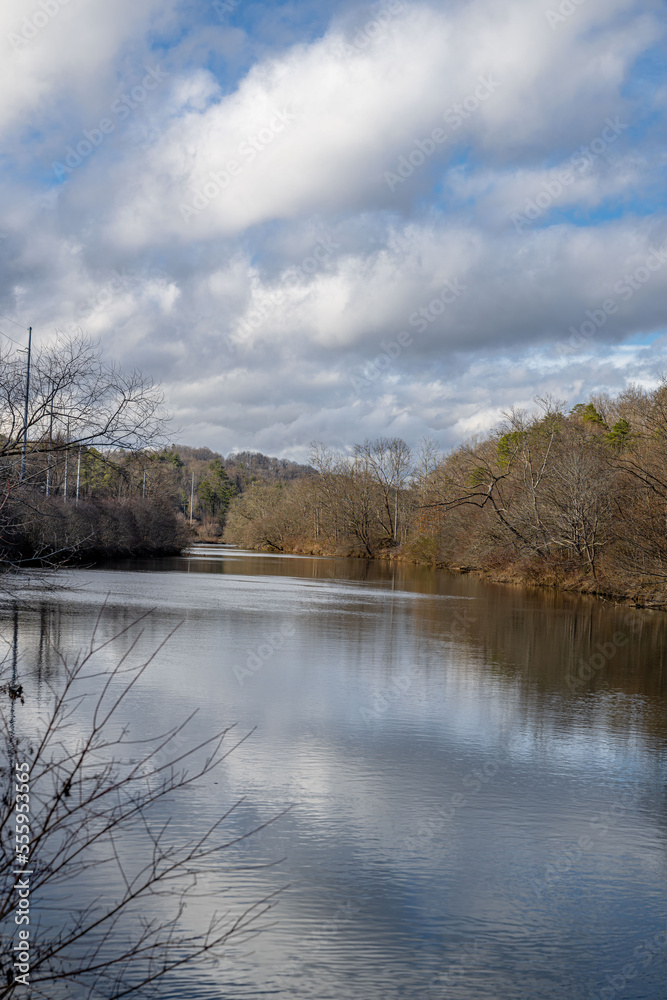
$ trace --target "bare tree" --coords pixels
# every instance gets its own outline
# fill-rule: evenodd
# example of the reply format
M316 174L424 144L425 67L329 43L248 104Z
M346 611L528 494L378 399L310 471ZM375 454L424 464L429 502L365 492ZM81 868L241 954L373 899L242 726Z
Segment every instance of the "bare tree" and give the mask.
M430 499L424 507L440 507L446 511L468 506L491 511L506 541L521 553L545 557L551 544L548 527L544 524L544 498L553 459L554 447L563 419L558 403L550 399L538 400L543 415L531 418L525 411L513 410L505 415L505 423L496 433L481 442L473 441L454 451L437 477L443 493L438 499Z
M360 463L366 468L376 483L382 497L382 503L379 518L389 539L395 544L398 540L399 520L399 499L401 491L406 487L411 470L411 452L406 442L399 438L387 438L381 437L372 441L366 440L362 445L355 445L355 455Z
M53 565L95 543L95 532L78 523L77 512L48 502L57 493L65 499L83 499L84 485L94 479L108 492L113 482L119 500L130 469L123 457L154 445L160 440L167 419L161 389L137 370L125 371L103 359L99 344L80 334L59 337L53 342L33 349L28 392L27 360L23 353L0 347L0 573L32 561ZM142 498L146 495L145 461L142 479Z
M443 456L437 444L433 439L427 438L422 438L418 445L415 461L414 474L417 485L421 489L423 484L425 487L441 465L443 460Z
M315 534L317 539L326 538L337 545L341 539L343 529L340 509L338 502L338 471L340 464L340 457L320 442L314 441L310 445L309 462L317 474L312 480L314 503L313 515L316 529Z
M626 576L648 582L664 584L667 577L667 376L663 375L656 389L648 390L638 386L629 386L618 398L615 414L619 419L612 429L614 444L609 460L617 485L617 517L619 540L616 550L619 567Z
M121 712L162 645L138 665L133 664L141 634L140 618L107 640L97 638L99 621L89 647L71 663L60 656L58 674L51 679L49 707L31 705L14 669L1 690L0 715L8 756L2 771L4 792L0 806L0 922L2 946L0 998L24 995L54 999L74 996L115 1000L131 995L144 995L194 962L205 963L220 955L230 941L238 942L259 929L275 898L275 892L240 911L213 912L203 933L184 925L185 903L211 895L201 884L202 869L265 824L245 833L225 835L224 825L240 803L232 804L208 827L193 822L187 836L174 833L159 811L218 768L245 737L234 739L231 726L193 742L185 737L190 718L170 729L151 734L130 732L120 719ZM126 647L110 670L101 662L122 640ZM59 905L58 919L49 926L49 905ZM94 891L98 874L104 875L107 892Z
M33 349L28 405L27 436L29 454L60 452L80 445L129 449L145 447L155 442L162 433L166 416L163 407L163 394L153 381L136 370L126 371L103 359L100 344L80 333L70 337L60 336L54 343ZM26 388L26 359L14 350L0 348L0 456L16 456L22 451L24 440L24 412Z
M612 474L603 451L592 446L586 435L578 428L569 427L562 435L552 455L548 476L540 497L540 521L549 550L568 552L588 564L593 577L597 579L597 565L599 553L612 537L611 522L614 503Z

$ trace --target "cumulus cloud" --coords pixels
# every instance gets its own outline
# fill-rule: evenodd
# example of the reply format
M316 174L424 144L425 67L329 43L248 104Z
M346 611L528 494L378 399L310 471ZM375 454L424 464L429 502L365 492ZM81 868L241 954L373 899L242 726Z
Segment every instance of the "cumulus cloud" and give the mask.
M25 132L32 128L53 129L74 114L94 111L122 62L127 72L136 56L136 37L168 24L174 3L161 0L115 0L114 5L95 0L3 0L0 10L0 43L4 51L0 64L0 85L3 97L0 107L0 132L17 134L17 139L25 138ZM13 151L20 155L18 144Z
M574 402L588 391L657 377L667 279L665 214L654 178L664 173L664 85L651 70L651 55L665 43L657 2L587 0L566 17L551 0L437 5L386 0L364 10L332 6L326 28L315 38L307 18L283 23L272 51L255 19L244 23L240 5L233 24L183 5L121 0L113 7L98 0L46 1L33 38L31 7L9 0L0 16L9 56L0 63L5 99L0 117L8 168L0 185L0 312L34 326L40 337L77 325L101 337L111 355L163 378L183 438L221 449L252 447L302 457L314 436L343 447L366 435L398 432L411 441L430 433L446 446L495 423L503 410L547 391ZM233 34L263 39L248 67L220 69Z

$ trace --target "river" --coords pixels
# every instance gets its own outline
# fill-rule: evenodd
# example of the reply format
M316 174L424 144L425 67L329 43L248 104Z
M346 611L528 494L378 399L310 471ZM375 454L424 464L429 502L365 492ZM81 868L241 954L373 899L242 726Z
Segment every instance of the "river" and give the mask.
M184 918L198 928L214 906L240 907L285 886L260 935L231 948L222 963L191 968L159 993L165 999L278 996L307 1000L381 1000L429 998L508 1000L664 1000L667 963L667 647L667 617L584 597L492 585L426 568L365 561L260 554L200 546L181 558L121 563L63 574L64 589L4 603L5 636L10 638L16 611L19 672L27 690L43 701L58 682L57 647L67 656L88 643L99 615L98 636L109 636L147 610L140 647L151 650L179 625L124 705L123 719L134 734L172 725L196 709L196 734L236 722L238 734L254 733L174 808L174 832L213 820L239 798L245 799L229 820L229 836L267 821L291 804L291 811L230 850L230 866L213 860L202 874L212 898L193 903Z

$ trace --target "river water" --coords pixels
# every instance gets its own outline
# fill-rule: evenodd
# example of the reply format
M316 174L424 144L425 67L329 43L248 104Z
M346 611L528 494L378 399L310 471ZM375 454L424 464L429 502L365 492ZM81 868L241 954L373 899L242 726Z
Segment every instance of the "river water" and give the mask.
M238 735L255 731L221 766L173 806L174 834L212 821L239 798L245 799L227 823L229 837L267 821L290 805L292 811L228 852L233 865L213 859L201 874L212 898L192 902L183 919L200 929L214 907L239 908L285 886L260 935L231 948L221 964L192 968L161 990L161 998L242 998L275 995L306 1000L380 1000L447 997L456 1000L665 999L667 975L667 617L553 592L496 586L424 568L352 560L266 555L201 546L182 558L117 564L67 573L63 590L4 605L7 636L16 610L19 672L42 699L46 682L57 685L56 646L67 656L89 641L99 615L98 637L110 636L150 608L139 645L150 650L181 623L123 707L123 721L138 735L174 724L196 709L195 736L236 722Z

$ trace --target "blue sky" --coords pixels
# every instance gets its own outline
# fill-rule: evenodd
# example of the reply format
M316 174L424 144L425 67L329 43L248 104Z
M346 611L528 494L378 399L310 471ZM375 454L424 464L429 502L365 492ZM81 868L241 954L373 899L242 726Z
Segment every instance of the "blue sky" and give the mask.
M631 383L654 385L665 365L667 280L665 201L667 95L664 4L650 0L471 0L465 3L255 3L245 0L170 3L163 0L5 0L0 11L0 136L0 313L0 330L21 340L21 327L31 323L39 340L78 328L101 339L109 356L161 379L174 415L173 437L224 452L246 448L304 459L314 438L341 449L378 434L401 435L412 445L429 436L445 449L498 423L503 412L549 393L571 406L592 392L618 392Z

